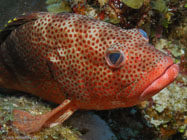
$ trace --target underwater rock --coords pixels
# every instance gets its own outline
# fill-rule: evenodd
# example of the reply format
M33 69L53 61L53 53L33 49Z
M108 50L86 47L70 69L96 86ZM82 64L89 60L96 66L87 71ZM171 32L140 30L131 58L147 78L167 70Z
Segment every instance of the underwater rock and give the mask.
M147 121L148 124L153 126L155 128L162 138L170 138L177 133L182 133L185 140L187 137L183 134L187 133L187 93L187 87L182 87L176 82L170 85L166 88L162 90L158 95L153 96L153 100L152 103L148 102L142 102L140 106L141 110L142 108L142 113ZM178 76L183 79L186 84L187 82L187 78L182 77Z
M93 113L89 112L78 112L70 118L66 123L70 124L73 128L78 130L78 131L82 133L82 136L79 137L83 140L117 140L116 136L113 133L106 122L103 120L97 115Z
M153 138L157 138L158 137L150 126L146 125L142 118L140 110L136 107L133 107L129 108L117 109L106 111L98 111L97 114L103 118L108 124L112 130L115 134L118 139L119 140L156 140Z

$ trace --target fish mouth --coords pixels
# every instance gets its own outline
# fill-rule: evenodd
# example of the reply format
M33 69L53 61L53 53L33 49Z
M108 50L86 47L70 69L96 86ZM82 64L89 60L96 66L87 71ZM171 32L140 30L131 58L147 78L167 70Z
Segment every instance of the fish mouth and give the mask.
M163 73L157 78L144 90L140 96L140 100L144 100L149 98L151 97L161 90L172 82L174 81L177 76L179 72L179 66L176 64L172 64L170 65L169 65Z

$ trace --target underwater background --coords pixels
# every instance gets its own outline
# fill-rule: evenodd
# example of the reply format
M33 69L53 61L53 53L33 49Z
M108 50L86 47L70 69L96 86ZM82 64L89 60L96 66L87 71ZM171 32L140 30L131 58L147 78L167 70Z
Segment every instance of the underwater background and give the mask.
M21 109L36 114L40 114L48 112L57 105L42 100L36 97L19 92L9 91L1 89L0 96L0 140L9 140L7 139L20 140L24 139L33 140L183 140L187 139L187 52L187 0L0 0L0 29L3 29L9 21L11 19L22 14L39 11L46 11L58 13L61 12L71 12L85 15L111 23L126 29L137 28L141 28L147 32L151 43L158 49L172 56L176 63L180 64L180 74L174 82L154 96L152 101L146 101L135 107L105 111L78 111L67 121L61 125L51 128L45 129L35 134L30 135L22 134L12 126L12 122L13 118L12 113L12 109Z

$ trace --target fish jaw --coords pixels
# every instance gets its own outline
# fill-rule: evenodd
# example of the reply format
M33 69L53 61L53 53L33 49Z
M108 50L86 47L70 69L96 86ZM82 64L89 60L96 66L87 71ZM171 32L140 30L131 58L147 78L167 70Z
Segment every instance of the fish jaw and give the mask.
M172 82L174 81L174 80L177 76L179 72L179 66L177 64L173 64L169 66L163 74L150 85L146 88L140 96L140 100L144 100L154 95L158 92L164 88Z
M170 84L170 83L174 81L174 80L177 76L179 72L179 67L178 65L173 63L173 61L171 57L165 55L160 62L158 62L154 69L153 69L142 77L141 78L140 80L133 84L135 85L131 86L131 84L129 87L125 88L122 90L117 94L117 98L122 102L120 103L124 103L122 107L128 107L133 106L143 101L147 100L153 96L161 90ZM126 94L127 92L128 94L128 95Z
M139 87L140 89L141 87L140 93L138 97L139 97L138 101L143 101L148 99L153 96L161 90L167 86L174 81L177 76L179 72L179 66L176 64L174 64L172 58L168 56L165 56L157 65L154 70L153 70L146 75L142 80L146 81L144 83L146 84L139 84L143 86Z

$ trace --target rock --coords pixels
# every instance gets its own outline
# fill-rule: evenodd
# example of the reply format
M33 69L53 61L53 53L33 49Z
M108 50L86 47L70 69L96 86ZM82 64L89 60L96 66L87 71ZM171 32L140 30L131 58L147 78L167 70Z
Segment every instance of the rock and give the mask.
M152 103L146 102L142 102L140 106L142 113L147 121L147 123L152 125L157 131L157 133L159 133L161 137L165 139L170 137L175 134L179 133L183 135L182 137L185 139L187 138L186 134L187 132L187 95L187 87L182 85L187 83L187 76L186 78L181 75L179 75L175 82L171 84L160 92L160 93L154 96L153 95L153 99ZM179 80L181 83L180 85L178 82Z
M108 124L97 115L91 112L78 112L74 114L67 122L68 123L74 128L78 129L78 131L82 133L81 140L117 140L116 136L114 134L109 127Z

